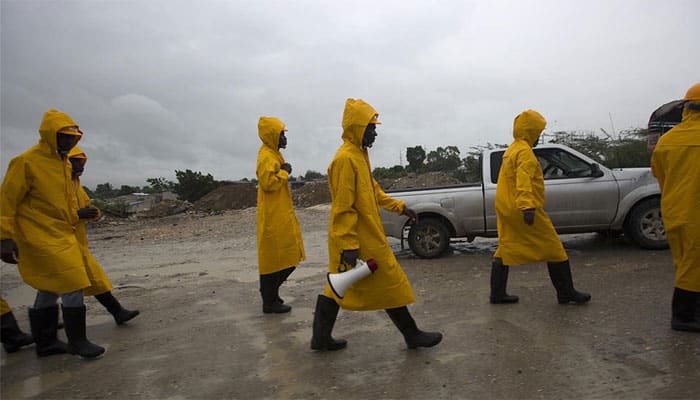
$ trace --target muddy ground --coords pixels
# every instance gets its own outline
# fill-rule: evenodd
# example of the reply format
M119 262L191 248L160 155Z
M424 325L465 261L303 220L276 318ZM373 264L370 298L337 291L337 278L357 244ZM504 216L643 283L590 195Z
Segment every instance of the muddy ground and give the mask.
M593 302L584 306L559 306L543 263L511 269L509 291L522 297L516 305L488 305L489 260L496 241L487 239L455 244L447 257L432 261L417 259L392 241L417 297L410 308L420 327L444 332L444 341L432 349L407 350L400 335L383 312L341 312L333 334L350 342L345 351L314 353L309 348L315 299L325 285L327 205L298 210L308 257L282 288L281 295L294 309L287 315L263 315L258 290L254 209L227 211L219 215L187 214L143 221L104 222L90 229L91 249L112 280L115 294L126 307L140 309L142 314L126 326L116 326L108 313L92 297L87 300L89 338L108 349L103 359L88 362L67 354L37 359L33 347L1 357L1 398L86 399L260 399L431 399L435 398L508 399L568 398L626 399L697 398L700 388L700 335L672 331L669 326L673 270L669 251L642 251L622 238L607 239L594 234L561 236L570 255L577 288L592 292ZM24 330L28 330L27 309L34 295L10 265L2 265L2 289Z

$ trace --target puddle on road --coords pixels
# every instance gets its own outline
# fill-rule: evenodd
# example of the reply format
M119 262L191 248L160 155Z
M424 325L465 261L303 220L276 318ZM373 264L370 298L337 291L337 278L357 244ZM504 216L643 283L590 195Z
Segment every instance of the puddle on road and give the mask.
M18 385L8 385L7 387L3 387L3 398L29 398L34 397L49 391L54 388L69 381L72 376L72 374L68 372L48 372L38 376L34 376L26 379Z

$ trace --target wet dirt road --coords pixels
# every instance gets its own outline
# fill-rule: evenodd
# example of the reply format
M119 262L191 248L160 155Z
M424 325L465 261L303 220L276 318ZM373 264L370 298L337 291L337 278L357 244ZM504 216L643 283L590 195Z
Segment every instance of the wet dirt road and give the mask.
M114 293L125 306L141 309L142 314L127 326L118 327L94 299L88 299L88 337L108 349L103 359L88 362L66 355L37 359L32 346L1 358L1 393L3 399L25 398L58 399L104 398L173 399L326 399L431 399L435 398L512 399L565 398L622 399L697 398L700 388L700 335L672 331L669 326L673 271L669 251L643 251L621 239L604 239L594 234L562 236L571 259L576 288L592 292L592 303L582 306L558 306L544 263L512 268L508 291L521 297L516 305L488 305L490 256L496 241L490 240L455 244L451 255L438 260L419 260L395 244L398 257L413 286L417 301L410 308L421 329L443 331L444 341L433 349L407 350L400 335L384 312L340 312L333 336L348 339L348 349L324 354L309 350L314 303L325 282L327 209L317 207L298 211L307 250L307 259L282 288L281 295L294 309L286 315L262 315L257 283L254 210L234 211L215 216L166 218L148 223L106 225L90 231L91 249L114 283ZM26 308L34 296L8 264L2 267L2 288L23 329L28 330Z

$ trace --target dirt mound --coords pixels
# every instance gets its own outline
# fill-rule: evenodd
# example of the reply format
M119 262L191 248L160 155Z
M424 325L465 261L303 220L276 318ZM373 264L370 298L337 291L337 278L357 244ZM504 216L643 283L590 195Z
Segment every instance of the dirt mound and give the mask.
M231 209L242 209L256 206L257 198L257 189L254 183L243 182L228 183L221 186L204 196L193 205L193 209L200 211L221 211Z
M430 172L418 175L411 173L406 176L396 179L385 179L380 181L379 183L383 190L388 190L414 188L420 188L442 186L460 184L461 182L457 179L443 172L438 171L436 172Z
M308 207L320 204L329 203L331 200L327 181L316 181L312 182L307 182L302 186L292 190L292 194L293 202L296 207Z

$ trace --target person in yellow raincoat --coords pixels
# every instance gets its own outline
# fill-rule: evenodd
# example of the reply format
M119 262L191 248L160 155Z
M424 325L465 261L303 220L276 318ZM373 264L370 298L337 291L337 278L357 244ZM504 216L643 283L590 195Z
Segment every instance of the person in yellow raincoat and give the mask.
M671 326L673 330L700 332L700 105L700 83L696 83L686 92L682 122L660 137L653 152L651 164L653 174L657 177L661 192L661 210L666 235L671 251L676 270L672 306L672 315Z
M374 273L349 287L342 298L336 295L328 283L323 294L318 296L315 310L311 348L315 350L338 350L346 347L347 341L334 339L331 334L340 307L349 310L374 310L385 309L391 319L403 335L408 348L436 346L443 338L440 332L424 332L418 328L406 306L414 302L414 296L410 283L388 244L381 221L379 207L400 214L407 215L415 222L417 217L414 211L406 207L403 201L394 200L384 192L373 178L367 149L371 147L377 135L378 114L372 106L360 99L347 99L342 120L343 142L328 168L328 182L332 201L328 233L329 273L338 273L354 267L358 259L365 260L374 259L378 266Z
M0 196L0 235L3 261L17 264L23 280L38 291L33 308L29 309L30 325L36 344L36 352L39 357L68 352L86 358L95 358L101 356L105 350L87 339L83 291L90 283L80 245L75 234L75 227L79 221L77 198L73 193L70 164L67 155L83 134L70 116L54 109L49 109L44 115L39 129L40 137L39 143L11 160L4 179ZM62 297L62 310L68 344L58 341L56 334L58 315L57 299Z
M12 311L7 302L2 298L0 298L0 323L1 321L0 339L6 352L11 353L17 352L22 347L34 343L34 339L31 335L24 332L20 329Z
M514 141L504 153L498 178L495 201L498 235L498 247L494 255L491 272L491 289L490 302L494 304L503 303L516 303L519 297L506 294L506 289L509 266L546 261L550 277L557 293L558 303L563 304L574 303L579 304L588 302L591 298L590 294L579 292L574 289L569 260L557 233L544 209L545 205L544 181L541 167L532 149L537 143L547 123L541 114L533 110L526 110L515 118L513 132Z
M79 147L75 146L71 150L68 155L72 170L73 187L79 209L77 214L82 217L74 229L82 251L91 285L83 291L85 296L94 296L112 315L117 325L121 325L136 317L140 312L136 310L126 310L112 294L112 285L102 268L89 251L87 234L85 221L100 219L100 210L92 205L89 197L80 183L80 177L84 171L87 160L87 156Z
M279 288L295 269L299 262L305 260L305 254L301 231L294 209L288 181L292 168L282 155L280 149L286 148L287 142L285 125L279 118L262 116L258 123L258 135L262 142L257 158L256 175L258 180L256 220L257 226L258 267L260 276L260 291L263 303L263 313L287 313L292 309L279 296Z

